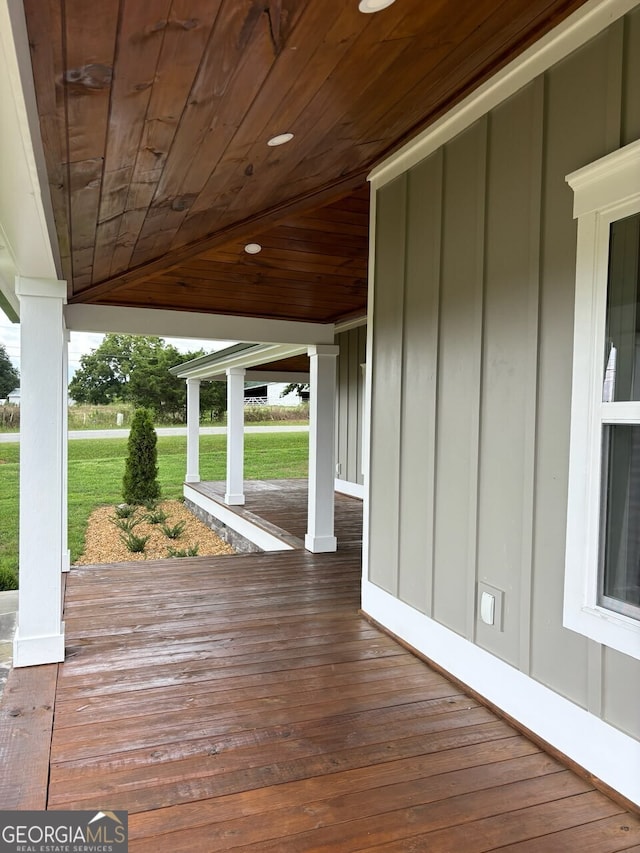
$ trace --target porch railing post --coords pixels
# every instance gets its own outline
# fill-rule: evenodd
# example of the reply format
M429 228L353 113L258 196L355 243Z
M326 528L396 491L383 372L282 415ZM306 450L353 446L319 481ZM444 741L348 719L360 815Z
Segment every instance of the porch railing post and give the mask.
M22 278L16 280L16 291L20 299L21 325L20 526L19 562L20 566L20 583L18 605L18 627L15 635L13 662L16 667L57 662L64 659L64 624L62 620L61 573L64 568L63 551L65 544L62 532L66 519L64 464L65 456L63 451L67 379L65 375L65 337L63 307L66 300L66 282L54 280Z
M245 501L244 490L244 386L245 368L228 368L226 372L227 378L227 472L225 499L226 505L244 505Z
M308 528L305 538L305 548L313 553L332 552L338 548L334 530L335 464L335 419L336 363L339 347L327 345L309 347L310 361L309 463L308 504Z
M200 482L199 461L199 432L200 410L200 379L188 378L186 382L187 388L187 470L185 479L187 483L195 483Z

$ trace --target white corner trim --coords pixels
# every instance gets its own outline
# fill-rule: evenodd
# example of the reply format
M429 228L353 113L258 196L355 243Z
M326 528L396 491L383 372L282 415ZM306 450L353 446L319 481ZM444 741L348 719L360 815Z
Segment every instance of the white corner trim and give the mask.
M13 643L13 667L22 667L62 662L64 658L65 642L65 623L61 622L61 633L49 636L21 637L19 625L16 631Z
M258 527L231 510L227 509L216 501L209 500L199 492L185 484L183 488L184 497L191 501L202 509L209 513L227 526L265 551L271 551L294 550L293 546Z
M483 84L443 116L370 173L369 178L375 189L382 186L395 178L425 158L516 92L638 5L640 0L590 0Z
M364 485L352 482L342 479L336 478L335 481L334 488L336 492L360 499L364 499L365 491Z
M362 610L394 634L499 708L505 713L634 803L640 805L640 743L484 650L387 593L363 578L362 591Z

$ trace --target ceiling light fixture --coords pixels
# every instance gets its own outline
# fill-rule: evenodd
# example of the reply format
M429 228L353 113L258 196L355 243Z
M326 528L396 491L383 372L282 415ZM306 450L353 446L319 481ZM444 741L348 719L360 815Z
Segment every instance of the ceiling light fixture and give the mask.
M245 245L244 251L249 254L258 254L262 249L262 245L255 243L250 243Z
M360 0L358 9L364 13L374 13L382 10L393 4L396 0Z
M276 147L287 143L293 139L294 135L293 133L288 132L286 133L280 134L273 137L268 140L267 145L271 147Z

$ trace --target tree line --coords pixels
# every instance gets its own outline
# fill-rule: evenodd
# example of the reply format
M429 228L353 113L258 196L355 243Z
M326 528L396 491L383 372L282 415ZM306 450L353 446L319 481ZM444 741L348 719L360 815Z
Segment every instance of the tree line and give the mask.
M206 354L203 350L183 354L159 337L107 334L100 345L92 352L81 357L80 364L69 385L69 395L75 402L99 405L122 402L153 410L158 421L184 420L186 415L186 381L169 374L169 368ZM226 412L226 382L202 382L200 390L200 413L216 421Z
M13 365L8 355L4 344L0 344L0 400L4 400L12 391L18 387L19 383L19 374L17 370Z

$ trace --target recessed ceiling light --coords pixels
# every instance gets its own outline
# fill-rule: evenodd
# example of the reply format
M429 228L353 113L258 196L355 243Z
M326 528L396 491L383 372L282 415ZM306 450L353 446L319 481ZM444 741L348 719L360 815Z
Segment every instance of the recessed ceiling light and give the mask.
M359 6L359 10L364 13L375 13L390 6L396 0L360 0Z
M277 135L268 140L267 145L271 147L279 146L287 143L293 139L294 135L293 133L289 132Z
M255 243L250 243L245 245L244 250L247 254L255 254L259 253L262 249L262 245Z

